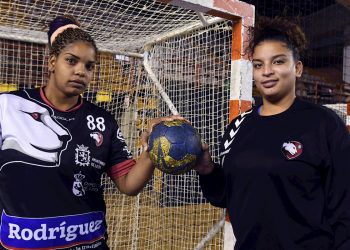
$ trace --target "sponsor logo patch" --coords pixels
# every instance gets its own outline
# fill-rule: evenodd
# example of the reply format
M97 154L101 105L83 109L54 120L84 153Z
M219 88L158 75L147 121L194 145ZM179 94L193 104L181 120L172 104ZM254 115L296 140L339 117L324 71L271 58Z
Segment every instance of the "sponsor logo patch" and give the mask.
M101 169L106 166L106 163L98 159L92 157L91 160L91 161L90 165L95 168L97 169Z
M102 212L94 212L76 215L72 215L56 217L42 218L27 218L11 216L7 215L3 210L1 218L1 241L4 246L11 249L37 249L41 248L50 249L66 248L86 243L91 243L103 238L106 231L103 222L104 216Z

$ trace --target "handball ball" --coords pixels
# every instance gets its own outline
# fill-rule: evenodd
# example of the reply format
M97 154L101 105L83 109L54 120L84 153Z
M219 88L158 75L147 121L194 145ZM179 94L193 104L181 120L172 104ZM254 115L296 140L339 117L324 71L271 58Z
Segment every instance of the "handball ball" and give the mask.
M149 151L151 160L154 166L163 172L174 175L184 174L192 169L195 165L202 152L201 144L201 140L199 135L194 127L187 123L179 120L172 121L168 121L157 124L153 129L150 135L148 144L149 146Z

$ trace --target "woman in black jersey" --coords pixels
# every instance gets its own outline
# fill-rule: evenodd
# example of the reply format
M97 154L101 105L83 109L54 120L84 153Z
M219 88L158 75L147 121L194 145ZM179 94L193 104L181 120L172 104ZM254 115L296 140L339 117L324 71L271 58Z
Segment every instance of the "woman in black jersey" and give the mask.
M97 47L91 36L81 28L74 19L66 17L58 17L51 22L48 33L50 52L48 63L49 79L45 87L39 89L21 90L0 95L0 211L1 215L0 232L0 249L108 249L105 213L106 211L101 184L102 173L107 173L122 193L135 196L146 184L154 170L148 153L145 149L137 161L133 159L114 117L101 108L85 100L81 96L92 79L97 56ZM143 135L144 148L147 148L147 135Z
M262 97L262 104L240 115L231 122L224 133L220 146L220 163L211 163L208 149L196 169L200 177L200 183L205 196L213 205L227 209L236 239L235 249L240 250L336 250L350 250L350 136L345 125L335 113L327 108L300 100L295 95L296 79L301 76L303 68L300 56L306 45L305 35L297 24L282 18L261 19L256 25L250 36L250 42L248 50L252 60L254 81Z

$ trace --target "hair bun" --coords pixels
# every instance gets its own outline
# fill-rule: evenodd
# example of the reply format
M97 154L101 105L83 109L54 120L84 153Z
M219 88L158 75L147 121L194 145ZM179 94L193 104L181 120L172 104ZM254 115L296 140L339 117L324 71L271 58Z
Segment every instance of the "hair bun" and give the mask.
M51 39L52 35L54 34L56 30L62 27L69 25L74 25L78 27L80 26L78 22L72 18L63 16L57 16L49 25L49 29L47 33L48 35L48 42L50 46L52 44Z

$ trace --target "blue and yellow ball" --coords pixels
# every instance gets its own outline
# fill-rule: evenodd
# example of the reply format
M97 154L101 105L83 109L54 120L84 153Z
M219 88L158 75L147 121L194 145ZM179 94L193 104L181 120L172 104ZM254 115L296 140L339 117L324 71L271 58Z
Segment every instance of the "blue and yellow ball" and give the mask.
M154 127L150 135L148 145L149 143L149 152L151 160L155 167L168 174L177 175L187 173L195 166L196 162L202 153L201 144L201 140L199 135L194 127L187 123L179 120L169 121L160 123Z

